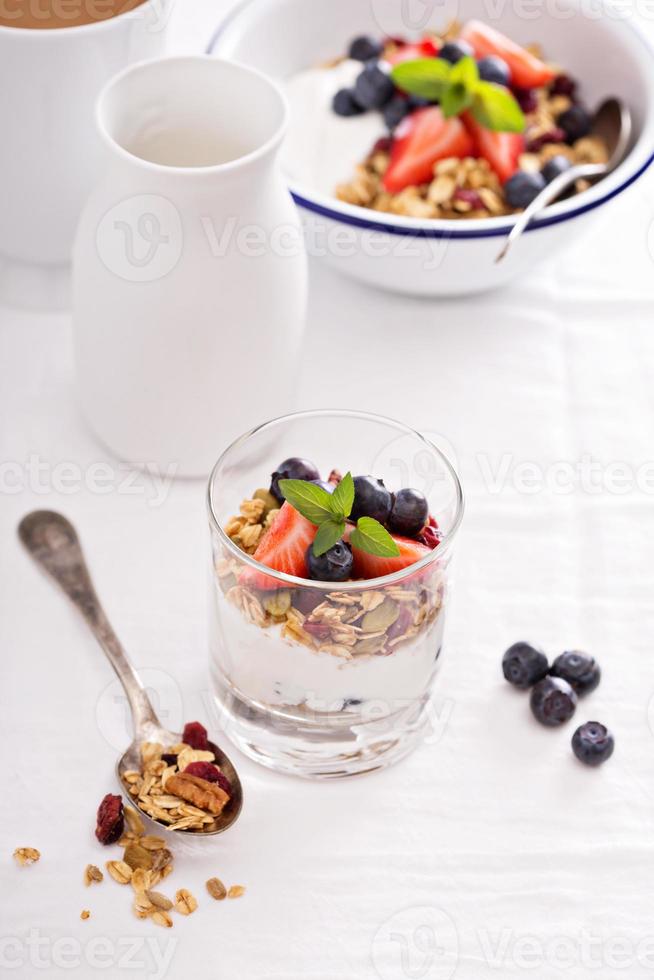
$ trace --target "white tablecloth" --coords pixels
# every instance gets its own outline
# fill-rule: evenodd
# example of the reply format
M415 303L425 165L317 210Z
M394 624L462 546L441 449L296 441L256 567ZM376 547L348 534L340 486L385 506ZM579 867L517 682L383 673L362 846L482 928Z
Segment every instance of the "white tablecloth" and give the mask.
M654 618L654 472L652 179L646 178L604 215L594 234L505 291L464 301L432 303L378 294L336 277L314 262L301 405L355 407L388 414L448 440L456 453L469 500L456 560L456 589L437 692L434 731L427 743L395 769L351 781L313 784L271 774L233 752L248 794L244 815L232 832L196 853L180 852L166 891L188 886L201 900L199 911L167 932L132 916L129 893L110 880L86 890L82 870L109 857L92 837L95 806L109 789L117 750L129 740L125 706L110 669L78 617L20 550L14 531L20 517L35 506L61 509L78 525L106 609L171 727L208 715L205 590L207 551L203 484L179 481L162 494L143 475L134 478L89 436L74 409L68 315L39 315L0 308L2 585L0 717L3 749L0 968L22 977L218 978L222 980L405 980L482 980L487 977L642 978L654 972L652 845L654 680L651 665ZM616 755L600 771L586 770L570 754L571 725L548 731L531 719L526 699L501 680L500 655L511 642L525 637L554 655L573 645L589 649L603 664L603 684L577 711L576 721L600 719L616 732ZM173 26L173 49L199 50L218 14L180 0ZM214 904L202 884L211 874L248 887L241 900ZM35 867L16 867L10 854L19 845L39 847L43 857Z

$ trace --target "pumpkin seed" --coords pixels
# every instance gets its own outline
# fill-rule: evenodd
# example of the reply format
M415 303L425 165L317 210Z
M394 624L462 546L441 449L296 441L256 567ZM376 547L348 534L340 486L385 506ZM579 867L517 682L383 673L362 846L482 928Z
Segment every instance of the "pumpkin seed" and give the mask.
M281 617L285 615L291 606L291 591L281 590L266 598L263 603L264 607L269 614L275 617Z
M148 900L151 902L153 906L166 911L170 910L173 906L173 902L161 893L151 890L149 890L145 893Z
M124 862L133 870L140 868L148 870L153 867L153 854L138 844L131 844L124 850ZM162 853L160 851L155 853Z
M261 500L264 504L264 509L263 516L265 517L270 510L279 508L279 503L269 490L264 488L258 488L253 495L253 499Z
M217 878L215 877L210 879L206 882L206 886L209 893L215 900L221 900L225 898L227 894L227 890L222 882Z
M379 605L365 614L361 621L361 629L366 633L370 633L387 630L397 619L399 615L399 606L391 599L386 597L381 605Z

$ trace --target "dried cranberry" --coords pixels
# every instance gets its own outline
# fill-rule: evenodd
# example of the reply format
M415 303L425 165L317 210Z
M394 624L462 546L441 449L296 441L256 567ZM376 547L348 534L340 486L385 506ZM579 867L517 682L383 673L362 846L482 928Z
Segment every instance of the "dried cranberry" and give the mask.
M539 103L534 89L515 88L514 93L515 97L523 112L528 113L535 111Z
M301 612L306 615L310 614L323 600L323 596L319 590L299 589L293 594L293 606Z
M124 828L124 820L122 799L120 795L107 794L102 800L97 812L97 823L95 834L99 842L105 845L114 843L122 836Z
M184 743L197 750L206 750L208 747L208 739L207 730L198 721L187 723L184 727L182 739Z
M398 617L392 625L388 628L386 636L388 640L394 639L395 637L403 635L412 623L412 615L406 607L405 605L401 607Z
M484 207L483 201L477 191L473 190L459 188L454 192L453 199L463 201L470 204L473 209L483 209Z
M373 145L371 151L371 155L378 152L389 152L391 148L392 143L392 139L389 137L380 137Z
M419 540L428 547L433 550L439 545L442 538L442 534L438 528L430 525L424 528L419 537Z
M550 93L553 95L564 95L570 97L573 101L576 94L577 84L575 80L566 74L560 74L555 78L550 87Z
M551 143L562 143L566 141L566 133L559 127L554 127L551 129L541 134L528 142L526 148L528 152L535 153L539 151L545 145Z
M231 785L227 778L213 763L199 761L191 763L185 768L184 772L217 784L231 797L232 792Z
M329 625L322 623L305 622L303 625L304 630L317 639L327 639L330 635L330 629Z
M438 523L436 519L433 515L429 516L428 524L429 526L434 528L438 528Z

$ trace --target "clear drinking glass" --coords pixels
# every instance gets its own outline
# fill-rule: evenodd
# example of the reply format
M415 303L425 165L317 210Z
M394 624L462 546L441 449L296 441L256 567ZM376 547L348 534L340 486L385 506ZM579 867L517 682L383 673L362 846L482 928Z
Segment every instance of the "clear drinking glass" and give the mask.
M310 777L341 777L386 766L402 758L423 738L428 720L429 693L442 649L445 612L448 600L448 568L463 509L462 488L453 466L437 448L412 429L384 417L350 411L314 411L290 415L268 422L238 439L220 457L209 479L208 502L213 557L210 619L211 637L210 660L212 682L224 731L245 754L270 768ZM286 457L303 456L316 464L324 481L333 469L381 478L390 491L412 486L424 492L443 538L435 549L412 566L384 577L331 584L294 577L269 569L251 557L267 520L256 505L239 506L270 485L270 476Z

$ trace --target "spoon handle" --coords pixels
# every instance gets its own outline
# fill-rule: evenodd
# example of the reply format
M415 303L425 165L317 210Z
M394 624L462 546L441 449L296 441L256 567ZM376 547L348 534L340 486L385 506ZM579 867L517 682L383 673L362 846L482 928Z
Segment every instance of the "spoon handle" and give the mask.
M495 260L496 263L504 259L514 241L521 235L536 214L555 200L569 186L579 179L600 176L606 172L607 168L605 164L581 164L561 173L548 184L543 189L518 216L512 228Z
M161 727L143 685L127 658L123 648L108 620L95 591L76 531L71 523L62 515L52 511L42 510L32 512L25 516L19 524L18 533L24 546L37 563L56 581L83 616L113 667L127 695L136 731L152 726Z

